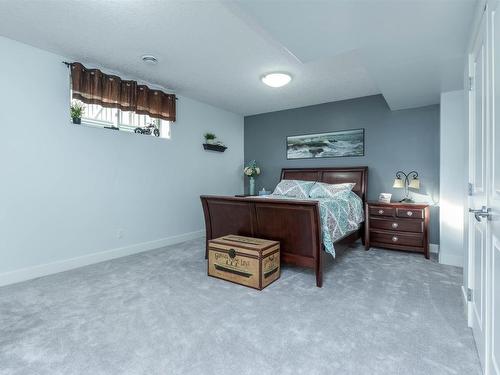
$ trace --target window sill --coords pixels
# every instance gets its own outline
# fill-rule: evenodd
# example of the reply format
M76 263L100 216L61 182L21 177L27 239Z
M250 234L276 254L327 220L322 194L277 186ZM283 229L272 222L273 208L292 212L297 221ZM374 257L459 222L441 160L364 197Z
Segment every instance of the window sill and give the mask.
M133 129L131 127L130 130L126 129L121 129L112 125L108 126L104 126L103 124L98 124L90 122L84 121L83 120L80 124L76 124L71 121L70 120L70 124L79 127L110 130L124 134L130 134L130 135L146 137L155 138L163 140L169 140L172 138L168 137L157 137L152 134L148 135L149 134L139 134L135 133Z

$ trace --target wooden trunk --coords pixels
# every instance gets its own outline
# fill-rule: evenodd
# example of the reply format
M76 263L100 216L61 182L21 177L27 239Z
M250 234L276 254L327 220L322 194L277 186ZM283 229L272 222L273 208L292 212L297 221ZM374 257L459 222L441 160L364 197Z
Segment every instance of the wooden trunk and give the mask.
M261 290L280 277L280 247L279 242L269 240L233 235L227 235L216 239L210 240L208 246L208 275L257 289Z

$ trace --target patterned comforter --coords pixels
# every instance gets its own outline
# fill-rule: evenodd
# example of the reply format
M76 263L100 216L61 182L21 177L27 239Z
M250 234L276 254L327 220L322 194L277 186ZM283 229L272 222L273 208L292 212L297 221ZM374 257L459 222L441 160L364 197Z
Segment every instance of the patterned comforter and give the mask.
M319 202L321 227L322 233L322 239L326 252L335 257L334 242L348 233L358 229L360 224L364 221L364 214L362 200L356 194L349 190L338 192L333 198L300 198L300 200L313 200ZM261 198L286 199L296 199L288 196L270 194Z

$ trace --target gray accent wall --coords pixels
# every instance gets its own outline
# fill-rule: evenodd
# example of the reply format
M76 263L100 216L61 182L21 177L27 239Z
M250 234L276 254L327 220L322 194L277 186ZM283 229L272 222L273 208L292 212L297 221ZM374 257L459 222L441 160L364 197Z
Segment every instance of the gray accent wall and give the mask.
M245 162L256 159L263 172L256 180L256 186L259 190L264 187L271 191L279 181L281 168L304 167L369 166L368 200L376 200L381 192L393 193L393 200L400 200L404 194L402 189L393 189L392 184L397 170L408 172L414 170L419 172L421 187L416 198L420 200L432 199L437 204L431 208L431 220L430 241L435 244L439 244L439 210L437 205L439 198L439 153L440 137L439 124L440 114L438 105L405 110L391 111L381 95L365 97L311 106L250 116L245 117L244 128ZM324 158L314 159L286 160L286 136L359 128L365 128L365 156L359 157Z

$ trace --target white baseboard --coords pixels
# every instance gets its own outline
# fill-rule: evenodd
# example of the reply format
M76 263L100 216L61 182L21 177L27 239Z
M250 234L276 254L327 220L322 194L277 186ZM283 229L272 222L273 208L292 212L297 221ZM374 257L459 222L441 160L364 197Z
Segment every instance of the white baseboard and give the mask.
M457 254L451 254L444 252L440 252L439 255L439 263L458 267L463 267L463 255Z
M439 245L437 244L431 244L433 243L429 244L429 252L432 253L437 253L435 254L439 253Z
M464 307L464 312L467 319L467 323L468 327L472 328L472 306L467 297L467 290L466 288L463 284L461 288L462 290L463 301Z
M34 266L21 269L0 274L0 286L12 284L40 277L65 271L117 258L155 249L189 240L203 237L206 230L201 230L156 240L150 241L113 249L97 252L82 256L63 260Z
M448 253L445 249L440 249L439 245L435 244L430 244L429 249L430 253L437 253L438 255L439 263L458 267L463 267L463 256L459 254L452 253Z
M467 292L464 285L461 286L463 301L464 305L466 308L468 303L467 296Z
M470 327L472 327L470 322L469 319L469 310L470 306L469 302L467 298L467 291L464 285L461 286L462 294L462 299L465 318L466 316L468 323L469 328Z

